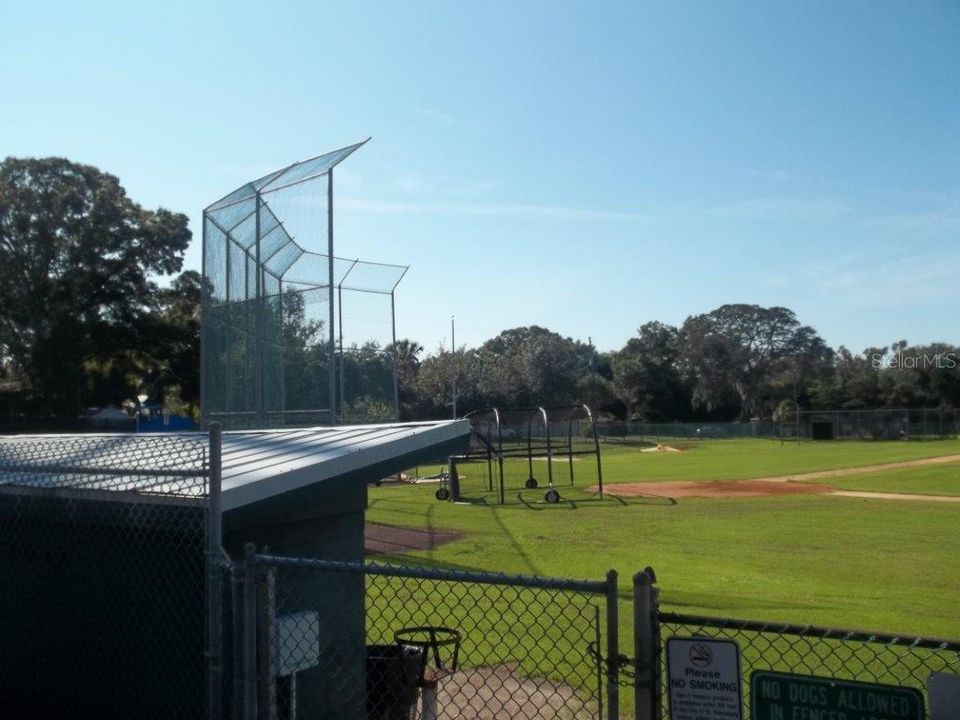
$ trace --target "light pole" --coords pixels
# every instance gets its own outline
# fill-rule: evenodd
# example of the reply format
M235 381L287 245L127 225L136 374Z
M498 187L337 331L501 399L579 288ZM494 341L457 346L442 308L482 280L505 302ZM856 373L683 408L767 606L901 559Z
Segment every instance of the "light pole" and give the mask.
M455 421L457 417L457 367L456 354L455 331L455 316L451 316L451 336L452 356L451 361L453 370L452 375L452 417Z

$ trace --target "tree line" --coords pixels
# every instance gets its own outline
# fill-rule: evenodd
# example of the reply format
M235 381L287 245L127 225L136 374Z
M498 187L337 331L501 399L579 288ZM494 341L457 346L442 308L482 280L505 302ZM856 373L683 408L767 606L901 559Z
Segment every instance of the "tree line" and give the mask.
M946 343L912 347L905 340L855 353L846 348L830 349L811 327L800 324L790 309L733 303L686 319L678 328L657 321L645 323L619 350L601 353L590 345L537 326L510 329L475 348L458 348L456 352L438 352L422 358L422 347L408 341L399 344L402 414L408 418L449 416L453 386L457 387L458 413L489 406L556 405L583 402L618 419L657 422L732 421L774 417L788 408L815 409L915 408L960 407L960 348Z
M402 419L450 417L455 389L458 414L489 406L563 405L582 402L613 417L657 422L742 420L772 416L796 405L809 409L960 407L960 347L946 343L912 346L904 340L855 352L843 347L831 349L812 327L801 324L789 308L728 304L688 318L677 327L656 321L644 323L617 351L601 352L591 345L538 326L510 328L476 347L440 348L429 354L415 339L398 340L396 348L369 343L349 349L342 362L345 390L353 414L376 414L392 404L392 356L396 354ZM142 394L163 402L174 412L197 414L199 403L201 277L195 271L182 271L184 252L191 238L185 215L164 209L147 210L128 198L117 178L95 168L61 159L7 159L0 166L0 413L7 415L77 416L85 408L119 403ZM281 320L287 396L303 403L322 403L327 369L323 320L311 319L291 297ZM161 287L152 278L175 275L169 286Z

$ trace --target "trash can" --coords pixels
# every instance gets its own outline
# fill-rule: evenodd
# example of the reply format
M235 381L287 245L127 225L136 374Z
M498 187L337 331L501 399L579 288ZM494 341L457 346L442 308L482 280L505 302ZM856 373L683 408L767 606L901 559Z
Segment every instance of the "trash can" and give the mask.
M367 645L366 668L367 710L369 720L408 720L417 701L419 691L418 683L424 664L423 650L417 647L395 644L391 645Z

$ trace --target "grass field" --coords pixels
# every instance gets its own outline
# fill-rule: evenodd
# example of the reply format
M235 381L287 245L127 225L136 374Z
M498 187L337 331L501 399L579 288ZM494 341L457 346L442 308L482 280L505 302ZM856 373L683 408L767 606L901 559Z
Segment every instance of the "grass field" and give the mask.
M527 465L513 460L509 504L498 506L493 495L484 492L486 466L469 465L472 505L441 503L433 498L433 485L388 484L370 491L367 521L418 528L461 531L463 538L444 546L389 558L404 562L600 580L609 567L621 572L623 593L629 593L629 576L648 564L656 568L666 609L724 616L853 627L902 633L960 637L955 599L960 591L960 504L847 498L825 495L746 498L633 499L597 498L583 490L591 475L589 458L576 465L577 488L558 482L565 500L555 507L542 502L542 491L519 490ZM960 441L868 443L853 442L784 444L763 440L703 441L681 453L641 453L636 447L604 446L604 482L731 480L784 475L960 454ZM820 480L839 488L960 495L960 462Z

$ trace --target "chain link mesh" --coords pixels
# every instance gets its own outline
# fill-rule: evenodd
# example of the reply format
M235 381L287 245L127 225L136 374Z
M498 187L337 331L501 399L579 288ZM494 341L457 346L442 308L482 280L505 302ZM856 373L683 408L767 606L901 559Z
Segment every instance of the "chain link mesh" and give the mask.
M90 717L187 718L204 716L207 698L207 445L199 436L41 436L0 439L0 578L0 589L0 717Z
M924 693L928 676L935 672L960 673L960 643L922 638L899 637L832 629L681 615L673 613L660 613L660 631L663 639L673 636L693 636L735 640L740 648L744 703L744 717L751 717L750 676L756 669L915 688ZM660 685L662 718L668 718L667 679L663 671Z
M567 582L566 589L544 586L541 578L507 579L503 576L472 574L469 580L441 571L423 571L380 565L288 561L259 557L257 563L258 627L269 627L257 646L272 648L259 662L259 707L276 708L276 717L299 717L352 718L602 718L606 678L592 648L600 647L603 598L595 584ZM431 696L436 698L437 715L431 715Z

